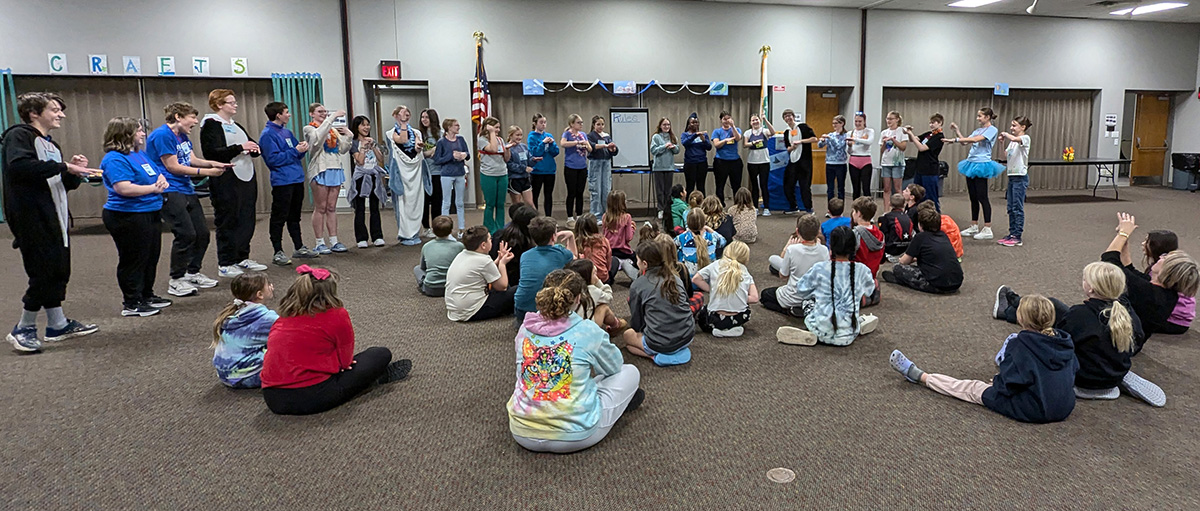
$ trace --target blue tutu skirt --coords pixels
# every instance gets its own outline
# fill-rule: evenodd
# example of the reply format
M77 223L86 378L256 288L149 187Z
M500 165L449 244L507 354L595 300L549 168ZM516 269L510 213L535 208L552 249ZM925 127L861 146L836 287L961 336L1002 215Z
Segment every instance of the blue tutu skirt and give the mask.
M981 162L977 161L962 160L958 164L958 171L967 178L992 178L998 176L1006 170L1006 167L995 161L990 160Z
M329 187L340 187L346 180L344 169L325 169L312 179L312 181L317 184Z

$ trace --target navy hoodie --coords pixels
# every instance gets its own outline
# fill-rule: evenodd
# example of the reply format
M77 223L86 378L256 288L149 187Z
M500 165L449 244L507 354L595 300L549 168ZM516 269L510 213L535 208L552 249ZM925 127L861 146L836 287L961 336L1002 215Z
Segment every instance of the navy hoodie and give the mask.
M1045 423L1065 420L1074 408L1075 398L1073 387L1076 373L1079 367L1070 334L1056 329L1053 336L1022 329L1007 345L1006 352L991 386L982 395L983 404L993 411L1022 422Z

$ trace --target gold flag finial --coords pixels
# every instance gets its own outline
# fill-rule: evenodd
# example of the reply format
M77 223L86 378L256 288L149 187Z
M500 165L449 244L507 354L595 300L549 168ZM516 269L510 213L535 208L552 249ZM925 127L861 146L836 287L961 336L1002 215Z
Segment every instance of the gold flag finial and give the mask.
M768 45L764 45L759 50L760 54L764 54L764 55L770 52L772 48Z
M485 37L483 32L481 31L476 31L472 34L477 43L481 43Z

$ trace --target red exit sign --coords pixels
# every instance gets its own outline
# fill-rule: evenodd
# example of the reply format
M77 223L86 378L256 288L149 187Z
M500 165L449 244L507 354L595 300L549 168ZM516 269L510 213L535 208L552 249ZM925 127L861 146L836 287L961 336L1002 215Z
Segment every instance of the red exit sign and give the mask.
M380 60L380 78L387 80L401 80L401 62L392 60Z

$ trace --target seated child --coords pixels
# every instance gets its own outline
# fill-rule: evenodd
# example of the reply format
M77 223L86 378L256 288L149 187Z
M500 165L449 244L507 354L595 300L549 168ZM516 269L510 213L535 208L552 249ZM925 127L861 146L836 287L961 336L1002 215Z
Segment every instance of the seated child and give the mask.
M680 233L684 230L686 216L689 209L683 184L675 184L671 190L671 195L672 199L671 206L671 222L670 229L675 235Z
M941 219L941 231L946 234L954 249L958 261L961 263L964 252L961 233L959 228L954 220L948 215L938 212ZM936 205L932 200L927 200L919 203L918 208L932 208L936 211Z
M280 302L280 317L271 328L261 377L263 398L272 413L284 415L303 415L321 413L347 402L375 383L386 384L407 378L412 362L406 358L392 363L392 353L385 347L372 347L355 354L355 336L350 317L337 295L337 275L326 269L301 265L296 270L299 275Z
M884 234L885 253L889 262L894 263L898 262L900 257L907 249L911 241L914 223L903 209L905 201L901 194L893 194L890 198L891 211L883 215L878 222L879 228Z
M1200 272L1195 261L1183 251L1175 250L1159 256L1145 275L1133 269L1128 239L1137 227L1134 216L1119 212L1118 233L1101 257L1101 261L1117 266L1125 273L1129 299L1144 328L1147 340L1155 333L1180 335L1188 331L1194 318L1194 297L1200 284Z
M917 206L925 200L925 190L923 186L916 184L910 184L902 190L901 194L905 201L905 213L909 216L912 223L916 225Z
M631 286L629 291L630 329L623 333L622 338L630 353L651 359L659 366L684 364L690 361L691 353L688 347L693 340L695 327L694 316L685 291L684 281L680 279L674 256L674 247L667 241L657 238L639 244L637 250L638 264L642 274Z
M601 234L599 224L595 216L589 213L576 218L574 233L577 251L580 257L590 260L594 265L597 275L603 283L611 283L615 277L619 265L613 256L610 244L607 238Z
M832 230L840 226L851 226L851 219L842 216L844 209L844 200L837 198L833 198L828 200L828 209L830 217L822 223L821 228L822 233L821 242L827 245Z
M801 279L815 264L829 260L829 249L817 242L821 223L814 214L807 213L799 215L796 222L797 228L779 256L771 255L769 269L771 274L787 280L787 285L762 289L760 296L761 303L766 309L802 318L805 302L799 295L798 286Z
M611 248L613 257L617 260L619 268L629 277L631 281L637 278L636 256L633 251L632 244L635 232L634 225L631 215L627 211L625 191L615 190L609 194L606 211L603 215L603 233Z
M693 285L703 291L710 292L708 304L700 309L698 316L698 324L702 330L709 331L716 337L740 337L744 332L743 325L748 322L750 315L749 304L759 302L759 294L753 279L746 265L749 257L749 247L740 241L735 241L725 248L722 258L700 269L692 279Z
M840 226L830 233L829 247L833 260L816 263L800 280L797 289L800 299L811 299L811 305L804 310L804 320L807 330L789 326L780 327L776 333L779 343L810 346L820 343L838 346L846 346L852 343L860 334L864 335L873 332L879 320L873 315L858 316L863 297L873 294L875 286L874 280L866 266L852 260L859 244L854 232L848 226Z
M688 210L702 207L702 202L706 196L700 190L694 190L688 194L687 197Z
M436 238L426 243L421 250L421 263L413 268L421 294L431 297L443 297L445 293L446 273L454 259L464 248L461 242L451 237L453 229L453 220L448 216L442 215L433 219L432 226Z
M870 270L873 280L878 271L884 255L884 234L872 223L876 209L875 201L870 197L862 196L852 202L851 217L859 244L854 260L863 263ZM877 281L874 293L864 298L863 307L873 306L880 302L880 290Z
M230 287L234 300L221 311L213 325L213 344L209 347L214 348L213 363L220 381L227 386L241 389L261 387L260 375L267 346L268 333L280 315L262 304L273 297L273 287L264 273L243 273L233 279Z
M1129 371L1132 358L1144 341L1144 334L1139 318L1131 312L1126 295L1126 277L1119 267L1098 260L1084 267L1082 285L1086 300L1081 304L1069 307L1053 298L1049 299L1056 309L1056 327L1071 336L1079 368L1075 378L1075 396L1084 399L1117 399L1120 395L1119 387ZM1016 313L1022 298L1007 286L1001 286L998 290L992 316L1017 323ZM1165 405L1165 394L1156 386L1130 389L1130 393L1156 406ZM1147 388L1150 394L1141 394Z
M1070 336L1054 329L1055 309L1049 300L1039 295L1028 295L1021 299L1017 312L1018 322L1023 330L1010 337L1001 351L998 371L991 383L975 380L960 380L940 374L923 372L898 350L893 351L890 360L891 366L910 382L923 384L938 393L985 406L991 410L1018 421L1036 423L1045 423L1066 420L1075 405L1074 382L1078 365Z
M479 225L466 229L463 238L464 250L457 255L451 264L446 274L445 301L448 320L461 322L480 321L512 314L516 287L509 285L507 270L508 262L515 257L505 242L501 241L495 259L488 256L491 250L492 240L486 227Z
M536 246L523 254L521 258L521 275L514 298L514 314L519 323L527 313L535 312L536 307L536 295L541 288L542 282L550 272L562 268L576 257L574 251L574 237L569 230L557 235L557 224L555 218L542 216L534 219L529 226L530 235ZM560 244L553 244L557 239Z
M616 317L611 309L612 293L611 285L601 282L592 262L584 258L572 260L564 269L577 273L587 284L586 292L582 296L575 312L585 319L592 320L611 334L627 327L627 322Z
M941 230L941 217L933 207L921 207L918 212L918 223L920 231L912 240L908 248L897 264L890 270L881 271L881 276L885 282L896 283L923 292L940 294L957 292L963 281L963 272L950 241Z
M735 231L734 239L749 244L755 243L757 239L758 231L756 223L757 211L755 206L752 201L752 196L749 190L742 186L735 194L734 199L734 206L730 209L733 219L734 233Z
M706 216L706 225L725 239L727 243L735 239L736 233L732 216L726 213L720 200L714 195L708 195L701 203L701 208ZM715 252L715 258L719 259L722 257L724 246L717 246Z
M1178 250L1178 237L1174 232L1167 230L1155 230L1149 232L1142 246L1146 272L1139 272L1132 264L1128 264L1124 267L1149 281L1153 278L1153 268L1160 258L1171 252ZM1190 324L1195 315L1195 297L1180 294L1177 304L1173 312L1178 324Z
M725 237L708 226L708 216L699 208L692 208L687 215L687 230L675 238L675 246L679 247L678 253L680 262L687 271L689 276L695 274L697 270L704 267L717 258L717 249L725 247Z
M645 392L639 388L640 374L635 366L623 363L622 354L600 327L572 312L584 293L584 283L576 273L561 269L548 273L536 296L538 312L526 316L515 338L515 388L507 406L510 431L515 441L524 448L536 452L570 453L589 448L602 440L621 416L636 409L644 401Z

